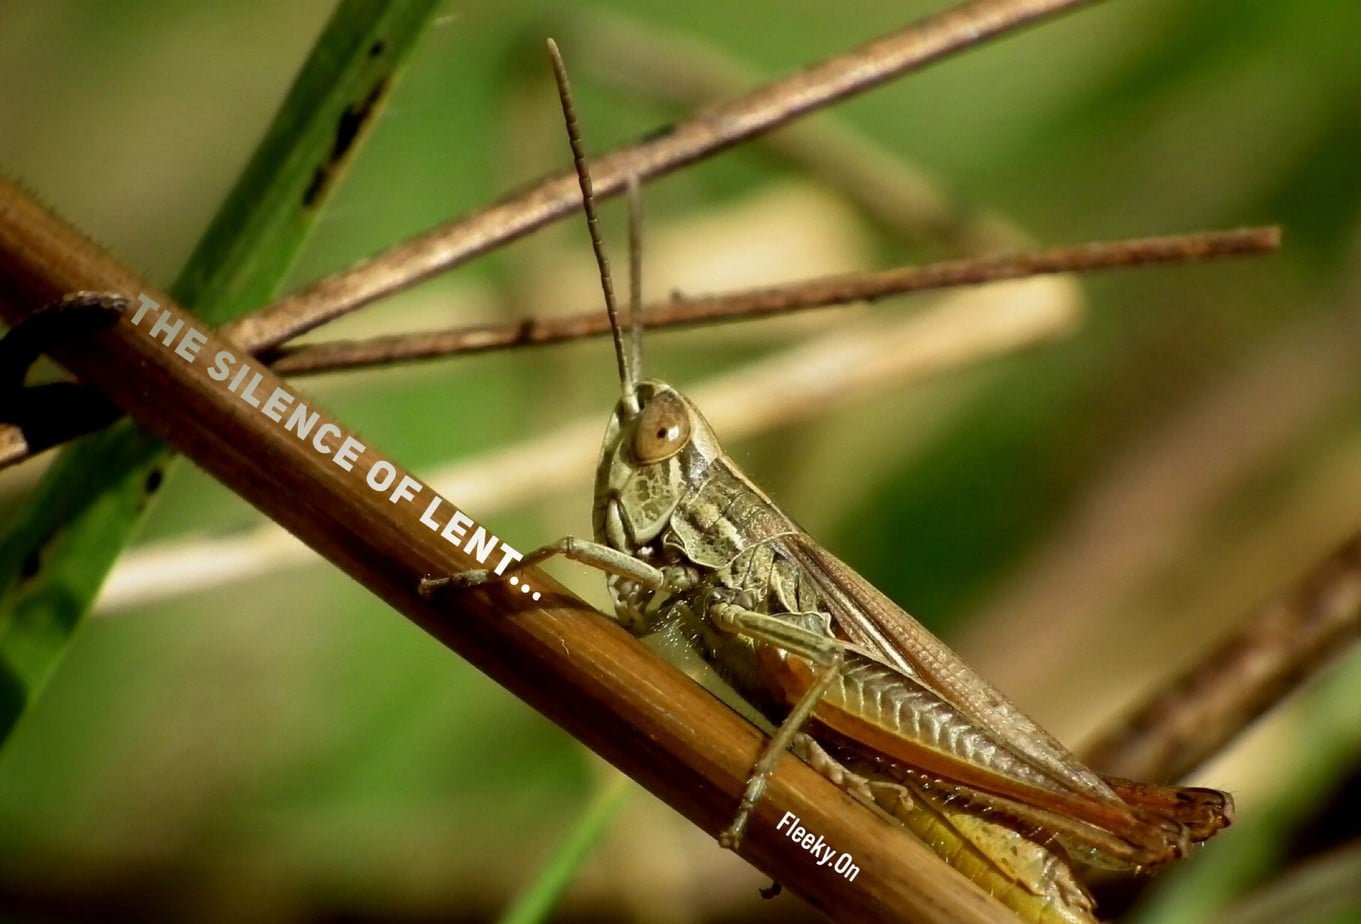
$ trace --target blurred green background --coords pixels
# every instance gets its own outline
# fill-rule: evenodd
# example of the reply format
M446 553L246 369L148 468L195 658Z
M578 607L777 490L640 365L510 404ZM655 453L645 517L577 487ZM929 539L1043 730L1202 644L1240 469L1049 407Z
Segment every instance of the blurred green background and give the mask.
M1361 257L1361 5L1327 1L1113 0L902 78L816 118L819 128L880 152L884 177L919 184L936 217L907 230L874 220L824 172L800 169L750 144L647 186L646 290L655 298L938 258L967 248L1051 244L1279 221L1287 244L1275 258L1127 272L1031 290L1085 311L1081 327L1061 340L919 382L889 370L826 407L732 414L744 434L728 450L814 535L960 648L975 666L1065 740L1076 744L1361 525L1361 364L1357 360ZM0 755L0 907L15 919L494 920L551 856L613 774L570 739L331 569L275 540L256 512L188 465L178 470L99 609ZM422 44L294 274L299 286L569 163L541 39L558 35L575 79L587 146L601 151L678 118L680 80L655 80L669 61L713 77L719 54L756 81L772 78L948 6L943 3L568 3L452 2ZM4 8L0 19L0 167L159 284L172 278L250 153L331 11L327 2L185 4L50 2ZM452 471L451 495L521 549L589 528L591 461L616 389L608 347L599 342L310 380L303 385L375 444L426 478ZM1343 869L1359 870L1355 817L1361 713L1356 657L1343 660L1197 777L1236 792L1243 822L1156 893L1142 920L1238 920L1295 858L1347 843ZM762 903L759 875L646 795L633 796L584 864L556 920L703 922L812 918L793 896ZM592 308L599 300L583 228L572 220L320 332L350 336ZM648 372L705 394L737 391L732 377L790 349L812 350L838 333L900 322L939 297L649 338ZM45 463L37 460L0 477L3 509L20 505ZM553 568L593 601L604 599L598 576ZM1360 920L1356 905L1306 920ZM622 260L619 207L605 214Z

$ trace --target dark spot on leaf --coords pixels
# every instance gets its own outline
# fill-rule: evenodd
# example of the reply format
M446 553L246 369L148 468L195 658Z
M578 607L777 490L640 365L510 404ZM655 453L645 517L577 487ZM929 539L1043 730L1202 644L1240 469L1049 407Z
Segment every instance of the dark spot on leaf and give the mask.
M378 104L387 90L389 83L388 78L384 77L377 82L362 101L349 107L343 112L339 122L330 158L332 162L337 161L347 153L361 130L373 115Z
M318 201L325 186L328 175L327 171L322 167L317 167L307 188L304 193L303 200L304 204L310 207Z
M364 98L346 107L339 119L333 136L331 149L325 161L315 169L302 200L305 207L313 207L319 203L327 190L338 176L357 139L376 113L377 107L389 87L389 79L385 76L378 80Z
M163 470L158 467L152 469L147 475L144 484L145 493L150 494L156 492L162 484L164 476Z
M7 663L0 661L0 741L4 739L22 714L28 701L27 689L23 681Z
M25 557L21 565L21 578L26 580L32 578L39 572L41 565L41 557L38 549L32 549Z
M376 58L382 55L386 48L385 42L381 40L377 40L368 48L368 54L370 58Z

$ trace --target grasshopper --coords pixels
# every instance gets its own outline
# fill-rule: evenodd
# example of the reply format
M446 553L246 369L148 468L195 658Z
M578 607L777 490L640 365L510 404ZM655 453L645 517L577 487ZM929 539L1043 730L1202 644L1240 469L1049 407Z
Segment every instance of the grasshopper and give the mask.
M973 671L919 623L796 525L727 455L698 408L671 385L641 377L640 193L636 178L630 180L630 331L624 337L566 73L555 44L548 42L611 327L622 393L607 425L594 491L593 541L567 537L531 552L501 575L476 570L422 581L422 593L493 582L558 555L604 571L617 620L636 635L664 634L671 642L694 649L776 729L756 764L721 845L735 849L776 763L790 750L842 787L896 818L959 870L1033 924L1094 922L1092 899L1071 868L1071 861L1136 870L1173 861L1232 821L1231 796L1217 790L1151 785L1097 775Z

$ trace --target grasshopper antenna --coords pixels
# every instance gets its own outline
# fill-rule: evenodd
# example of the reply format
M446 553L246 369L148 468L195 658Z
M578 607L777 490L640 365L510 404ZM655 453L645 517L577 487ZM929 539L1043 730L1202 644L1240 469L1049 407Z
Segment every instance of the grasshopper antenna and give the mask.
M630 279L629 323L631 336L629 346L631 368L635 383L642 379L642 343L643 329L642 306L642 235L643 215L640 179L636 173L630 173L627 178L627 185Z
M638 411L636 371L625 348L607 254L599 228L591 178L586 165L580 133L564 63L556 42L549 38L547 46L552 64L581 193L591 241L599 272L607 312L611 326L624 399L632 411ZM630 288L637 288L641 283L635 279Z

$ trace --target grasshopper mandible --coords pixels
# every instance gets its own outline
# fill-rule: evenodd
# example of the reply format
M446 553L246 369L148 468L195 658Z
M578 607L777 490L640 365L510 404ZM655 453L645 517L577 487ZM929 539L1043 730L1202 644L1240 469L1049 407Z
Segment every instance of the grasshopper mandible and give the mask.
M1034 924L1093 922L1091 898L1070 867L1070 860L1118 868L1144 868L1172 861L1231 822L1232 800L1217 790L1149 785L1101 776L1086 767L903 610L806 534L727 456L699 410L670 384L641 378L639 184L630 181L630 338L623 334L565 69L555 44L548 42L613 336L622 394L607 425L593 496L594 542L568 537L532 552L501 575L479 570L422 581L422 593L500 580L556 555L605 571L617 620L636 635L664 634L695 651L777 728L751 772L744 796L719 843L735 848L776 764L789 749L835 782L898 819L962 872Z

